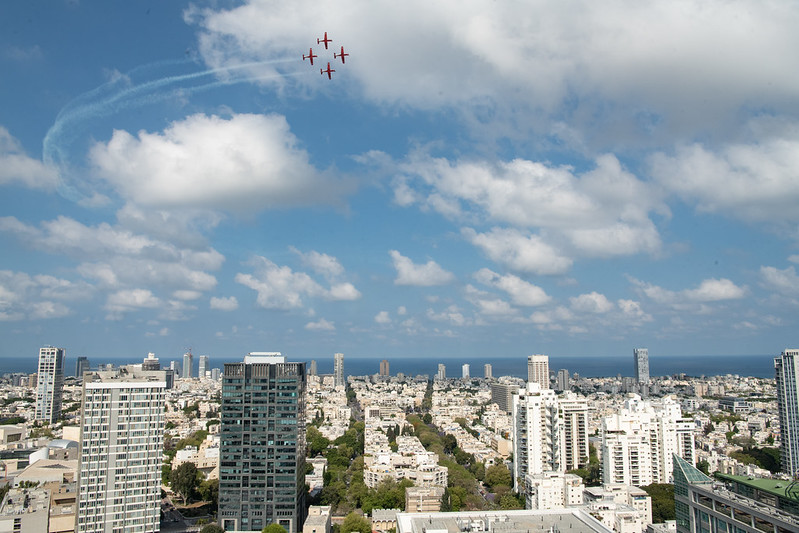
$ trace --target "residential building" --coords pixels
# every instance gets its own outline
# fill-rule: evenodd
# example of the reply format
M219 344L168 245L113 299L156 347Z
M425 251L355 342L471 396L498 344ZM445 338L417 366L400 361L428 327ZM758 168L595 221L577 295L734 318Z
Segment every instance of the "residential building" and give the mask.
M184 379L188 379L192 377L193 355L190 350L189 352L185 353L183 357L183 372L182 376Z
M143 371L131 366L111 371L100 371L84 374L79 465L77 528L78 533L104 533L113 531L138 532L158 531L160 526L161 473L165 419L165 402L166 380L164 371Z
M84 356L81 356L76 359L75 376L81 380L84 372L90 371L90 366L88 358Z
M502 377L496 382L490 383L491 399L492 402L497 404L499 408L507 413L511 413L513 406L513 395L519 393L519 389L524 387L524 383L514 378Z
M567 392L557 400L558 408L558 422L560 458L559 464L562 469L569 470L580 468L586 465L589 454L588 423L588 417L589 407L587 399L571 392Z
M222 388L219 505L219 524L228 531L260 531L271 523L281 524L289 533L300 532L305 519L305 412L304 408L306 379L305 363L289 362L279 352L254 352L247 355L242 363L228 363L224 365Z
M61 413L64 378L63 369L65 354L65 349L48 346L40 349L39 354L36 404L35 411L35 420L51 424L56 422L59 418Z
M636 379L639 384L644 384L648 383L650 379L649 369L648 348L634 348L634 374Z
M199 361L198 376L201 380L206 378L206 374L209 369L209 356L205 355L199 355Z
M484 367L484 377L485 379L489 379L493 378L493 374L492 365L490 364L485 364Z
M336 387L345 387L346 383L344 371L344 353L334 353L334 381Z
M436 512L440 510L441 504L441 500L445 493L445 487L441 486L433 486L417 487L407 487L405 493L405 509L406 513L417 513Z
M315 360L311 360L309 366L308 375L311 376L315 376L318 374L317 365L317 361Z
M547 510L524 510L441 512L414 513L409 511L397 514L397 533L422 533L471 531L476 532L564 532L571 531L585 533L612 533L612 529L608 528L596 519L586 510L578 507L574 508Z
M547 355L539 355L530 355L528 358L528 382L538 383L542 389L550 389L549 368L549 359Z
M389 364L388 360L384 359L380 362L380 366L379 375L382 376L390 376Z
M582 505L584 485L581 477L576 475L563 472L546 472L539 474L526 476L525 483L526 508L535 510L542 509L557 509Z
M150 352L147 356L143 361L142 366L142 370L149 371L156 371L160 370L160 363L159 359L155 355L155 353Z
M570 390L570 377L568 369L560 369L557 374L556 381L556 386L555 390L560 391L566 391Z
M792 477L799 472L799 350L791 349L785 349L780 356L774 359L778 411L780 424L781 444L781 468L784 473Z
M436 379L441 380L445 380L446 378L446 368L444 364L439 363L438 366L437 374L436 375Z
M470 366L468 363L462 365L462 378L466 379L470 378Z
M332 531L331 516L331 506L310 506L308 509L308 515L303 525L302 532L305 533L329 533Z
M513 395L512 418L512 435L514 455L513 468L514 491L520 492L526 476L540 474L544 472L561 470L559 447L558 405L556 393L549 389L542 389L539 383L530 380L525 389L520 389L517 395Z

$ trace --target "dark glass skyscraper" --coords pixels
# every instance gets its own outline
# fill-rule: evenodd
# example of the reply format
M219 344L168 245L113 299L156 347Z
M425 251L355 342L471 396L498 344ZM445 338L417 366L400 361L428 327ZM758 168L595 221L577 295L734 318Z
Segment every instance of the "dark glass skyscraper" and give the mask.
M224 364L221 410L221 446L219 500L219 524L229 531L260 531L271 523L279 523L290 533L301 532L305 516L305 420L304 403L305 381L305 363L289 363L280 353L249 353L242 363Z

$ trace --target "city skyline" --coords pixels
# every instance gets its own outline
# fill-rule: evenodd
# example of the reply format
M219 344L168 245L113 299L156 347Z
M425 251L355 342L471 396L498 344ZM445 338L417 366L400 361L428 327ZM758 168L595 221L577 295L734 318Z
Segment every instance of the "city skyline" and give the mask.
M0 5L0 64L9 82L0 87L6 105L0 123L0 358L31 354L46 344L68 347L69 353L89 357L184 353L192 346L216 359L268 344L296 358L336 352L380 358L492 353L607 356L645 345L654 354L777 354L794 344L799 300L796 163L799 150L799 86L789 51L799 46L799 5L778 1L770 10L748 1L712 1L706 7L614 2L572 9L553 4L440 3L408 2L386 7L310 2L246 2L234 8L203 0L153 6L68 2L46 8L16 1ZM331 80L316 70L325 61L336 62ZM319 57L314 67L301 58L310 46ZM347 48L346 65L331 55L338 45ZM316 42L326 31L332 40L331 51Z

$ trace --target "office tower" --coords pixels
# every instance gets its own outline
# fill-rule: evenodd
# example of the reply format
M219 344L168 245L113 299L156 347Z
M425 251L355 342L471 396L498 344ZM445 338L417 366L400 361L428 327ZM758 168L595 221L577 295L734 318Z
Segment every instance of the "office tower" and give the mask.
M491 364L485 364L484 367L484 378L487 379L491 379L493 376L492 372L493 374L492 366Z
M389 362L385 359L380 362L380 367L379 372L380 376L390 376L389 366Z
M344 373L344 353L334 353L334 384L336 387L340 386L345 387L346 383Z
M318 372L317 368L317 364L316 360L312 360L311 359L309 368L308 373L311 376L316 376Z
M170 368L174 373L175 377L178 378L182 376L181 368L180 363L179 361L170 361Z
M259 531L271 523L279 523L290 533L301 531L305 512L305 363L289 363L280 353L255 352L247 355L242 363L228 363L224 364L221 411L221 443L219 501L219 524L228 531Z
M649 373L648 348L634 348L634 372L637 383L644 384L648 383L650 378Z
M209 357L206 355L199 355L199 361L198 378L205 379L208 368Z
M60 416L61 412L64 376L63 371L65 352L64 348L56 348L52 346L40 348L38 365L37 388L37 394L35 412L35 420L54 424Z
M513 403L513 395L519 393L519 390L522 386L518 383L502 381L497 382L492 382L490 385L492 403L496 403L500 409L508 413L512 413ZM501 381L506 378L500 378Z
M468 363L462 365L462 378L470 378L470 366Z
M680 405L673 399L667 398L658 403L643 402L638 395L632 395L618 412L602 419L602 444L601 455L603 462L603 483L620 483L639 487L655 483L671 483L673 474L672 454L676 454L691 463L695 462L694 420L682 418Z
M538 383L542 389L546 389L550 388L549 371L549 359L547 355L542 355L530 355L528 358L528 382Z
M446 378L446 368L444 364L439 363L436 378L439 380L445 380Z
M81 380L83 373L90 370L90 366L88 358L84 356L77 357L76 363L75 376Z
M518 492L523 491L524 476L540 474L546 471L557 471L561 470L559 449L559 423L557 396L553 390L541 388L539 383L530 380L524 389L519 389L518 394L513 396L511 427L514 454L513 459L513 468L514 490Z
M160 363L159 359L155 355L155 353L150 352L147 356L143 361L142 366L142 370L147 371L156 371L160 370Z
M162 455L165 420L165 371L144 371L130 365L114 371L99 371L86 374L83 385L83 402L81 416L81 440L79 464L77 527L78 533L105 533L114 531L143 532L159 531L160 521Z
M586 465L589 454L588 423L588 414L589 408L587 399L572 392L566 392L563 396L558 398L559 434L559 449L561 457L559 463L562 470L571 470L580 468Z
M556 380L556 390L561 391L565 391L570 390L570 378L569 373L567 369L559 369Z
M221 373L220 369L218 368L213 368L211 371L211 378L213 381L217 381L220 379Z
M799 472L799 395L797 391L799 384L799 350L791 349L785 349L780 356L774 359L778 411L780 424L781 446L781 468L784 473L792 477Z
M188 379L192 377L193 355L190 350L189 352L185 353L183 357L183 372L182 376L184 379Z

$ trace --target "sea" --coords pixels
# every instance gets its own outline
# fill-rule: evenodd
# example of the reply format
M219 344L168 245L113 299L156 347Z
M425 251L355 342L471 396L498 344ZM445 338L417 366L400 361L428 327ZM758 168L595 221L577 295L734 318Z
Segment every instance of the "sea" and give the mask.
M654 356L650 354L649 363L651 377L683 374L693 377L727 375L749 376L763 378L774 378L773 355L694 355ZM391 376L400 373L413 376L419 375L436 376L439 364L445 364L447 378L457 378L462 376L462 365L469 364L470 377L484 377L484 364L491 364L493 377L512 376L527 379L527 357L440 357L399 356L385 358L389 362ZM549 362L550 372L556 372L565 368L571 374L577 373L583 377L600 377L633 376L633 356L626 357L582 356L550 356ZM350 357L344 356L344 370L346 375L362 376L378 373L382 357ZM30 373L36 372L38 356L21 358L15 357L0 358L0 375L17 372ZM141 363L143 357L96 359L89 357L91 368L110 363L116 365ZM333 374L333 355L315 358L319 374ZM225 363L242 362L242 357L215 357L211 354L209 358L209 368L222 368ZM65 365L65 375L74 375L75 359L66 358ZM182 366L182 357L165 358L160 356L161 365L167 368L171 360L177 360ZM289 355L286 360L310 363L311 358L293 358ZM195 354L193 363L195 376L199 358Z

